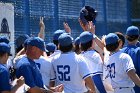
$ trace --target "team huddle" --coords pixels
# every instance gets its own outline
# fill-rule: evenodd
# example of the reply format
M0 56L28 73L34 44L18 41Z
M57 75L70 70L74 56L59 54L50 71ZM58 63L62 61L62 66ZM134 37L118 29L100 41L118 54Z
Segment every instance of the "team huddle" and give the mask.
M44 40L45 36L45 31L44 33L45 26L42 17L40 20L40 31L37 37L30 37L27 35L23 35L17 38L16 42L18 42L19 46L16 50L16 54L13 60L8 57L11 56L10 49L9 40L4 37L0 37L0 93L61 93L139 93L140 89L140 44L138 40L139 38L139 29L135 26L131 26L127 28L125 37L121 32L110 33L107 35L102 37L102 39L98 38L95 34L95 24L96 20L97 12L96 10L89 6L84 6L80 12L79 21L81 28L82 26L83 32L74 40L71 34L71 30L68 24L64 22L63 24L65 30L56 30L53 35L53 43L49 43L45 44ZM125 46L125 39L127 40L127 45Z

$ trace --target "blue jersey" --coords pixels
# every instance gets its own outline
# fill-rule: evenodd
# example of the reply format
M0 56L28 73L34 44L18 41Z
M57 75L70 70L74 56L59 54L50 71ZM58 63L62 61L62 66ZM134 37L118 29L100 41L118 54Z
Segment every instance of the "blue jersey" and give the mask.
M132 59L133 61L134 66L135 66L136 71L137 75L139 73L137 69L138 69L137 63L138 65L137 60L137 54L136 50L137 46L135 45L128 45L121 50L121 51L128 54Z
M138 42L135 47L135 45L129 45L121 50L124 51L122 52L129 54L131 57L133 61L133 63L135 67L137 75L140 77L140 50L138 46ZM136 84L134 88L135 92L135 93L139 93L140 89L140 86L139 88Z
M0 64L0 92L3 91L10 91L11 90L11 86L9 82L9 72L7 68L7 67L2 64Z
M43 88L43 82L41 74L37 66L34 61L30 59L25 56L25 57L22 58L17 64L17 70L16 74L18 78L21 76L23 76L25 79L25 84L26 84L32 88L36 86L42 88Z

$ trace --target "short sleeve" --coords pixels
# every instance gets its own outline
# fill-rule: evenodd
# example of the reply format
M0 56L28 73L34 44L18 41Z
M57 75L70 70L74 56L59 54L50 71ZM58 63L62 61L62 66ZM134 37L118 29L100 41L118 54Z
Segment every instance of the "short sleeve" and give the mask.
M133 62L131 58L127 53L123 59L122 64L123 62L123 67L126 72L130 71L131 69L135 69L134 66Z
M25 84L26 84L32 88L36 86L35 84L34 77L33 76L31 67L28 65L24 65L22 66L18 69L17 70L17 77L20 78L18 77L23 76L25 80Z
M10 91L11 90L11 86L9 82L9 75L8 71L1 69L0 70L0 91Z
M90 76L91 74L90 70L89 69L87 64L83 58L81 57L79 64L78 62L80 75L82 76L83 80L84 79Z

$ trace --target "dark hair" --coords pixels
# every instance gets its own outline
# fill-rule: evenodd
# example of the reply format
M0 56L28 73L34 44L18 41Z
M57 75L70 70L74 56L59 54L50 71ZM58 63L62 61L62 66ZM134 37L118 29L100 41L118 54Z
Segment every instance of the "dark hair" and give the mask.
M0 52L0 57L1 57L7 53L5 52Z
M53 42L56 46L58 49L58 40L53 40Z
M122 48L124 46L125 40L125 36L120 32L115 32L116 35L117 33L117 35L122 42Z
M118 48L119 44L119 42L115 42L117 43L111 44L106 45L106 49L111 52L113 52Z
M87 51L87 49L89 49L92 45L92 40L89 41L89 42L82 44L81 45L81 50L83 51Z
M16 48L16 53L17 53L23 49L23 46L21 44L20 46Z
M75 52L78 54L80 54L80 50L81 51L78 43L76 46L75 44L74 51Z
M126 35L126 39L130 42L131 42L138 39L139 37L139 35Z
M63 52L66 53L64 52L68 52L72 50L73 48L73 44L68 45L70 46L63 46L59 45L59 49Z

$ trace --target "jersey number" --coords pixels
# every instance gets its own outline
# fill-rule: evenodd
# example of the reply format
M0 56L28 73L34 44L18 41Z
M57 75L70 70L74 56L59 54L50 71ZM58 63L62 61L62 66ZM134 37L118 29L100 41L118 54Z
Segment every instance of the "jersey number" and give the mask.
M109 74L110 78L115 78L115 63L111 63L113 64L107 66L108 70L109 70Z
M71 66L67 65L62 66L64 65L58 65L57 67L57 71L59 75L58 77L60 81L70 81L70 76L69 75L70 71L70 67Z

